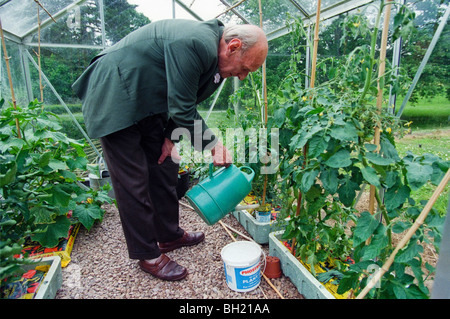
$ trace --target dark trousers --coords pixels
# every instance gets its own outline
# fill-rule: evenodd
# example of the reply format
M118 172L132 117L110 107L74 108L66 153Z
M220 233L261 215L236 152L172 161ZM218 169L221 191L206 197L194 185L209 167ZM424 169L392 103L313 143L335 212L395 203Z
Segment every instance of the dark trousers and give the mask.
M105 158L112 182L130 258L135 259L150 259L158 257L160 253L157 242L168 242L180 238L184 232L179 226L179 207L176 189L178 178L179 164L174 163L169 156L162 164L157 164L164 138L163 132L166 121L161 115L155 115L146 118L127 128L100 138Z

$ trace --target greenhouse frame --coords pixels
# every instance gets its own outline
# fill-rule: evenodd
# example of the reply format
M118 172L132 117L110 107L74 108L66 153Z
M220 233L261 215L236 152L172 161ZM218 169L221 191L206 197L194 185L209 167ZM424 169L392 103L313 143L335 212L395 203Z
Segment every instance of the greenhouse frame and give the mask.
M102 0L88 1L84 0L74 1L67 0L63 1L3 0L0 4L1 23L6 40L13 45L10 53L12 57L11 64L15 65L13 75L19 101L25 103L37 97L33 90L30 69L37 68L34 52L38 46L49 49L60 48L102 50L114 43L106 37L106 28L114 21L105 22L105 4L112 7L116 4L113 0L106 3ZM193 19L200 21L218 17L226 22L262 25L269 42L288 33L289 29L285 22L287 13L302 20L311 36L311 28L315 24L317 1L283 0L276 12L276 17L265 18L263 12L261 16L258 8L248 9L244 12L240 12L239 3L230 3L224 0L215 0L216 12L209 12L203 16L196 13L196 9L205 6L200 0L194 1L189 5L181 0L172 0L172 12L161 18L177 18L177 13L181 12ZM349 1L330 0L321 2L320 15L320 23L325 23L341 15L354 12L363 12L373 18L379 1L369 0L353 0ZM94 26L90 28L92 33L87 40L79 41L74 37L70 42L66 39L59 43L51 36L51 30L56 22L63 25L66 30L75 30L82 23L84 18L81 14L83 6L89 6L99 11ZM441 23L422 61L423 66L418 70L414 82L411 86L411 92L419 79L422 71L448 19L448 10L441 18ZM393 68L400 64L401 38L392 45L394 51L392 59ZM9 93L4 63L2 58L1 96L7 97ZM42 69L42 75L48 87L61 103L65 104L46 76L46 71ZM311 62L311 53L306 47L305 54L307 60L305 86L308 85L309 70ZM395 96L390 96L389 105L396 105ZM398 114L400 116L408 98L407 96ZM39 32L43 33L38 37Z

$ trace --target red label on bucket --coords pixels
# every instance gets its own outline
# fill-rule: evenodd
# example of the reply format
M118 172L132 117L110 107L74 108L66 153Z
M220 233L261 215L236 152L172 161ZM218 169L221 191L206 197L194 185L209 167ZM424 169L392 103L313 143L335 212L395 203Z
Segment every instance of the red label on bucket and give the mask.
M254 274L255 272L259 271L261 263L258 263L257 265L251 268L247 268L241 271L240 274L240 275L245 276L250 276Z
M237 291L238 290L248 290L259 285L260 281L260 268L261 264L259 262L251 267L241 268L234 268L235 274L234 278ZM226 279L231 279L230 277Z

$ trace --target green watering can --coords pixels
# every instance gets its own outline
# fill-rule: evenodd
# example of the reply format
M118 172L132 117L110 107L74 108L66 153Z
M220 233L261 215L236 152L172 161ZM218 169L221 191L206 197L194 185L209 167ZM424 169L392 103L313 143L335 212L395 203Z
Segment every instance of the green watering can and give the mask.
M186 197L191 205L205 222L209 225L213 225L229 213L235 210L236 206L248 195L252 188L251 183L254 177L255 173L250 167L244 166L238 168L233 164L226 168L221 168L214 172L212 162L209 167L209 176L194 186L186 193Z

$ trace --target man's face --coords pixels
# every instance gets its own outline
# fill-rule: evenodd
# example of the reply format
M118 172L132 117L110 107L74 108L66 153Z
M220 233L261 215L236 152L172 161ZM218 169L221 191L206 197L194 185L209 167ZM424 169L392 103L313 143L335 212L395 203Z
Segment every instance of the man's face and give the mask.
M232 39L227 45L224 41L221 45L221 48L219 52L219 73L222 78L226 78L234 76L238 77L241 81L245 79L249 72L254 72L263 64L267 54L267 49L265 46L257 44L242 54L242 42L238 39Z

